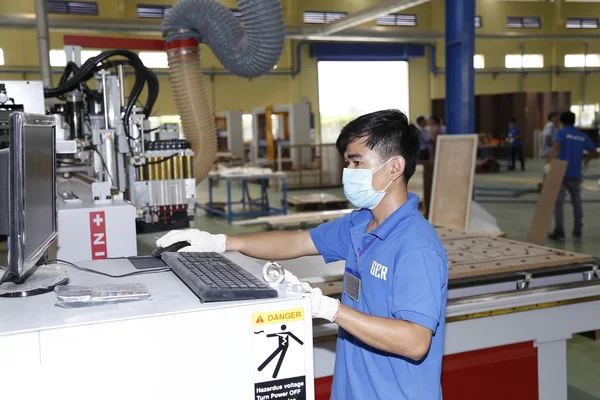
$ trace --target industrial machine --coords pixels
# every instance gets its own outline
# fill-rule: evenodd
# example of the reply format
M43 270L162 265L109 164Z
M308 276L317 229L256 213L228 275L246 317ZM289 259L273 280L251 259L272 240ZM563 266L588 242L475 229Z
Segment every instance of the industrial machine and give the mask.
M81 46L69 46L66 50L69 59L57 88L42 90L41 82L28 90L28 97L38 98L43 104L44 98L53 103L46 111L56 119L56 137L57 172L65 178L74 178L107 183L113 193L141 209L136 218L137 232L158 231L189 226L189 220L194 218L195 184L191 167L194 154L189 143L180 134L175 138L169 134L162 138L160 127L151 130L148 118L158 94L158 81L155 74L144 66L135 53L127 50L109 50L87 60L83 65L79 65ZM30 82L4 82L0 88L0 102L4 101L0 110L0 126L6 123L9 113L15 110L23 110L28 99L21 98L22 91L13 94L11 87L21 87ZM133 68L136 76L133 87L126 101L124 84L125 66ZM81 192L64 191L59 189L59 196L72 201L82 196ZM147 84L148 96L144 108L136 106L141 92ZM95 80L96 86L93 90L87 83L91 79Z
M151 134L161 128L150 129L149 117L159 91L158 81L155 74L143 65L136 53L126 50L108 50L88 60L80 67L77 62L81 53L80 46L68 46L65 51L70 59L57 89L45 90L45 97L61 97L67 102L54 105L50 110L64 130L62 146L58 150L59 172L67 175L78 170L92 176L98 181L107 182L129 201L141 209L136 222L138 232L156 231L190 226L188 220L193 218L195 199L195 186L191 169L191 159L194 155L189 143L181 137L173 138L171 134L162 139L161 132ZM131 67L135 74L135 82L126 100L124 84L126 67ZM148 95L143 108L136 105L143 87L147 85ZM96 89L90 89L85 81L91 78L96 80Z

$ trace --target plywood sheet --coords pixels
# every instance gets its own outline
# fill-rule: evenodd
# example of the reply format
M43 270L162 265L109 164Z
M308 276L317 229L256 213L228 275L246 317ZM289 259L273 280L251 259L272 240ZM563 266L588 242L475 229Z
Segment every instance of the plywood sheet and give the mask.
M447 253L449 265L449 278L454 279L487 275L517 271L524 271L546 267L588 262L593 260L592 256L565 251L507 239L479 236L442 240Z
M532 243L542 245L545 241L551 221L555 203L559 193L567 166L569 162L557 159L553 159L551 163L550 171L546 177L543 186L534 214L528 235L527 240Z
M468 226L473 183L476 161L478 135L474 134L464 135L440 135L437 140L431 199L431 203L429 207L429 220L433 225L466 230Z
M466 232L461 230L454 229L441 227L436 227L436 231L439 237L442 242L450 240L459 239L471 238L475 237L505 237L507 233L500 231L476 231L470 230Z
M311 194L292 196L288 196L287 200L288 204L293 205L301 205L313 203L321 204L332 203L343 203L348 202L346 198L341 197L326 193L311 193Z

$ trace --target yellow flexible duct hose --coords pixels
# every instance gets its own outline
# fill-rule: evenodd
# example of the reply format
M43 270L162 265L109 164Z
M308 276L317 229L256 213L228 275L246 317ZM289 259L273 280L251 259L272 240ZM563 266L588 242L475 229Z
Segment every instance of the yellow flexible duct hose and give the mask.
M185 39L169 43L167 52L168 56L169 76L177 111L180 116L186 139L190 142L194 153L193 174L197 184L207 176L211 170L216 159L217 145L216 129L212 111L207 95L204 78L201 67L200 50L195 39Z

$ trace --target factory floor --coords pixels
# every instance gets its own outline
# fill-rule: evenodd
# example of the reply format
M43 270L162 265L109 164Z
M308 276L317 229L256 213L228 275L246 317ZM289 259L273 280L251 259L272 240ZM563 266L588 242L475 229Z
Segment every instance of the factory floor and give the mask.
M569 400L600 400L600 381L597 376L600 369L600 342L583 335L575 335L568 343L568 368ZM515 198L492 196L480 196L476 190L476 201L497 219L499 227L512 239L525 241L539 193L529 193ZM600 191L582 190L584 216L583 238L573 239L570 234L573 220L571 204L565 205L565 229L568 237L562 242L546 242L547 246L588 254L600 257L600 217ZM521 188L525 189L535 187L542 177L542 162L538 160L527 160L525 173L519 170L492 174L476 174L475 187ZM199 208L193 227L213 233L226 233L232 235L241 235L264 230L262 226L235 227L229 225L225 219L220 217L208 217ZM138 254L147 254L154 249L155 237L161 233L138 235ZM600 161L593 160L586 174L586 178L592 187L599 189L598 182L600 178ZM331 193L343 197L342 189L289 191L287 195L321 192ZM198 202L203 203L208 200L207 185L204 181L197 187ZM281 194L276 190L269 190L270 204L280 204ZM220 184L215 190L216 201L225 199L225 184ZM3 264L6 259L6 243L0 243L0 259ZM254 187L250 189L254 196L258 192L258 188ZM234 193L239 198L241 191L237 187ZM509 191L498 192L506 195Z

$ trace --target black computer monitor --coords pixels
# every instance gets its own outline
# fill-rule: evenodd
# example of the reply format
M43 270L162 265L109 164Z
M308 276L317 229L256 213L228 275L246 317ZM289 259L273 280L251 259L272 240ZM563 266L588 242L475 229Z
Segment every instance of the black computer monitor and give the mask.
M56 194L55 119L47 116L20 112L15 112L10 115L9 124L9 148L0 150L0 224L0 233L9 237L9 253L7 269L0 276L0 281L23 282L57 237Z

